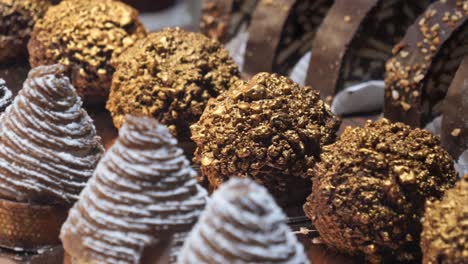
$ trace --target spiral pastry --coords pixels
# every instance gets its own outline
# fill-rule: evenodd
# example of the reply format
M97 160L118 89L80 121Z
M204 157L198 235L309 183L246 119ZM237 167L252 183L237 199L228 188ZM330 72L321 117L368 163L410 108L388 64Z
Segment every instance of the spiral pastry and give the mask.
M179 257L179 263L291 263L309 263L302 246L286 224L286 217L266 189L250 180L234 178L222 185L214 194L210 202L186 241Z
M4 112L6 108L6 107L10 105L12 101L12 94L10 90L6 87L5 82L3 79L0 79L0 114Z
M0 198L12 201L43 205L61 205L67 207L71 206L77 199L80 192L92 174L103 152L103 148L92 121L85 110L81 108L82 103L65 73L65 67L57 65L51 66L41 66L31 70L23 88L15 99L13 103L0 118Z
M177 140L172 137L168 129L152 118L130 116L120 131L119 138L100 163L94 175L82 193L79 201L71 210L68 218L61 231L61 237L66 251L79 263L141 263L143 258L147 257L148 249L156 244L168 243L174 233L186 231L192 227L204 207L207 193L196 183L196 174L183 154L183 150L177 147Z

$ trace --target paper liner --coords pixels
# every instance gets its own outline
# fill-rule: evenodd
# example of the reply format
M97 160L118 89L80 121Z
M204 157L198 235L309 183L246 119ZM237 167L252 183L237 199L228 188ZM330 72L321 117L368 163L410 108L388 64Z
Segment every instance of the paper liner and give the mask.
M68 211L68 208L36 205L25 203L14 202L0 199L0 247L10 248L16 251L36 251L43 247L60 244L59 235L61 226L66 219Z

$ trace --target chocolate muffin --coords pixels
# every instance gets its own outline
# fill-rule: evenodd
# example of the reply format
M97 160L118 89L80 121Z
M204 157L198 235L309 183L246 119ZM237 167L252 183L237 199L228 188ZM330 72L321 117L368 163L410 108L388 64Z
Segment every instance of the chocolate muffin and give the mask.
M175 233L189 231L196 222L206 203L207 192L197 184L195 177L196 173L193 169L167 128L152 118L129 116L121 130L118 139L102 159L78 201L70 211L68 218L62 228L60 236L66 251L72 258L76 264L99 263L169 263L160 259L169 256L170 241Z
M12 100L12 94L10 90L6 87L5 82L3 79L0 79L0 114L4 112L7 107L11 104Z
M26 57L27 53L27 44L31 34L34 25L45 13L51 4L51 1L47 0L0 0L0 63L8 62L20 59Z
M70 67L70 73L71 81L86 104L95 104L104 103L108 95L114 70L110 62L111 58L120 54L138 39L145 36L145 29L138 19L138 12L132 8L118 1L110 0L102 0L98 1L90 0L71 1L66 0L50 8L44 17L35 26L28 47L30 55L30 64L34 67L40 65L45 65L59 63Z
M313 170L313 189L304 206L304 211L319 232L322 240L330 247L348 254L365 256L369 262L394 261L419 261L421 256L419 245L421 229L421 219L424 213L425 202L442 198L444 192L454 185L458 177L453 165L453 161L449 154L439 145L439 139L426 130L413 129L401 123L391 123L385 119L374 122L368 121L363 128L347 128L336 142L323 148L321 160Z
M427 203L425 215L423 221L423 231L421 237L421 246L423 253L423 264L429 264L442 263L446 264L451 263L468 263L468 173L456 184L455 188L448 190L442 200Z
M239 179L233 178L214 193L210 202L201 216L199 221L190 234L185 243L178 263L182 264L201 263L235 263L240 264L249 263L254 264L273 263L308 264L309 262L302 246L287 224L285 215L265 188L248 179Z
M200 164L203 175L207 177L212 187L217 188L231 176L248 177L265 186L282 205L297 202L303 202L310 191L311 179L307 174L308 169L314 166L319 159L322 147L333 142L340 123L339 119L331 113L329 107L320 98L319 92L308 86L302 87L287 78L275 74L259 73L247 82L239 81L229 90L215 99L210 101L199 121L191 127L192 131L192 138L197 145L194 160Z
M107 105L107 109L111 112L115 126L119 128L127 114L137 113L155 117L160 122L168 126L172 134L182 141L190 138L189 126L198 120L210 98L214 97L226 90L238 79L239 71L228 53L219 42L210 39L198 33L187 32L179 28L172 29L168 28L150 35L146 38L139 41L131 48L124 52L121 57L113 61L116 68L116 72L113 79L111 91Z

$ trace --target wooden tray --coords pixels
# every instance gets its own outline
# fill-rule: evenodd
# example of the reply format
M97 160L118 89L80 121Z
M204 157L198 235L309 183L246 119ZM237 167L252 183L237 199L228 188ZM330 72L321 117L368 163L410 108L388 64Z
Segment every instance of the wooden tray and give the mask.
M316 243L318 235L310 225L310 221L302 215L301 207L291 209L289 221L291 227L303 244L312 263L317 264L354 263L361 263L361 260L347 256L341 255L328 249L322 245ZM63 263L63 250L60 246L43 250L42 252L36 254L26 253L21 253L0 249L0 264L18 263L47 264ZM95 123L98 133L101 137L106 148L109 148L113 143L118 135L117 131L114 127L109 113L102 107L87 107L88 112L93 119ZM12 91L15 96L21 87L23 82L26 78L29 67L26 62L13 65L0 65L0 78L5 79L7 85ZM374 119L378 118L379 114L370 114L368 115L349 117L344 118L340 131L341 132L345 126L362 126L367 119ZM303 229L312 230L307 234L300 233Z

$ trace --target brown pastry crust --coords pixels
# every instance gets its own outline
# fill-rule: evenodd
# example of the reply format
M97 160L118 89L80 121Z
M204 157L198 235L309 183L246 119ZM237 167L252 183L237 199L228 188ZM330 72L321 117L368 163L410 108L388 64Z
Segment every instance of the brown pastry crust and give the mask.
M401 123L391 123L385 119L374 122L368 121L363 128L354 128L348 127L336 142L323 148L321 160L313 170L313 190L304 207L305 212L319 232L322 240L332 248L353 255L363 255L371 262L379 262L383 260L416 261L420 258L419 237L421 230L420 220L424 212L424 205L426 200L440 199L446 190L452 187L458 178L457 174L453 167L453 161L449 154L439 145L439 139L426 130L418 129L413 130L408 126Z
M428 8L408 30L402 41L395 46L392 58L387 62L385 84L385 99L384 116L392 120L403 122L415 127L423 127L435 117L441 114L443 99L459 65L464 56L468 54L468 2L461 0L448 0L446 1L437 1Z
M340 124L340 120L330 112L329 107L321 101L318 91L310 87L302 87L287 78L275 74L259 73L248 82L238 81L229 91L210 101L199 121L191 127L192 131L192 138L197 145L194 161L201 164L201 170L204 176L208 178L211 186L217 188L225 181L234 176L253 178L256 182L265 186L282 205L291 204L298 201L303 202L306 196L310 191L311 180L306 171L312 167L319 158L321 147L332 142Z
M407 28L425 8L431 0L415 1L398 0L394 1L382 0L355 0L352 4L347 0L336 0L328 13L316 35L313 45L306 83L318 89L323 97L330 99L339 91L347 86L368 80L384 78L386 60L391 57L392 46L402 38Z
M200 31L208 37L218 40L223 43L226 43L232 39L238 32L242 25L248 25L252 14L259 0L225 0L221 1L217 0L203 0L202 15L200 23Z
M134 46L126 51L119 59L114 61L117 70L114 76L111 92L107 104L107 109L111 112L115 126L119 129L127 114L136 113L152 116L162 123L168 126L172 133L180 140L188 140L190 136L189 126L198 120L209 99L216 96L230 87L238 77L239 71L228 53L219 42L209 39L201 34L188 32L178 29L167 29L151 34L146 38L137 42Z
M3 63L24 58L27 54L27 43L34 25L44 14L51 4L50 0L0 0L0 63Z
M292 68L306 52L310 50L316 32L327 12L333 2L332 0L281 0L277 1L260 1L253 15L249 31L249 39L247 45L245 57L245 70L248 74L253 75L259 72L273 72L287 75Z
M421 235L421 246L423 253L423 264L448 263L468 263L468 245L467 241L468 235L468 173L456 184L455 188L448 190L441 201L427 202L425 216L422 222L423 227L423 231Z
M9 201L0 198L0 246L17 250L26 250L33 251L45 246L57 245L60 244L59 236L61 227L67 216L68 208L64 207L38 205Z
M42 20L38 22L34 28L28 47L30 55L30 64L34 67L40 65L45 65L59 63L70 67L70 77L79 95L83 97L84 102L90 104L104 103L108 95L114 70L110 63L112 57L120 55L125 49L133 44L136 40L145 36L145 30L138 18L138 12L132 8L118 1L110 0L82 0L78 1L63 1L56 6L50 8Z
M456 160L464 151L468 149L468 113L467 115L468 107L468 56L465 57L457 71L444 99L441 138L442 144Z

